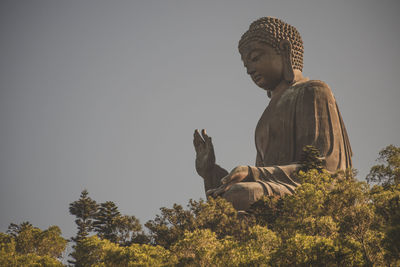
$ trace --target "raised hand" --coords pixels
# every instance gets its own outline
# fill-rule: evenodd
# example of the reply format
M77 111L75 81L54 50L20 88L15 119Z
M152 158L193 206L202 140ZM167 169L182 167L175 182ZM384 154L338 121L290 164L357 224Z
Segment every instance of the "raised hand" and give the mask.
M195 166L197 172L201 177L206 178L207 176L215 165L215 156L214 149L211 138L207 134L205 129L201 130L201 136L197 128L194 133L194 137L193 142L195 148L196 154Z

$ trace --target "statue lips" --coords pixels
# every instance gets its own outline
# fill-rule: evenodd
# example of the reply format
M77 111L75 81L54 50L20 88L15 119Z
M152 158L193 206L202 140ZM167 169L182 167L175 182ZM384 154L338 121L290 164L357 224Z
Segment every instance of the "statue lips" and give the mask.
M264 78L259 74L255 74L257 75L252 76L253 81L257 84Z

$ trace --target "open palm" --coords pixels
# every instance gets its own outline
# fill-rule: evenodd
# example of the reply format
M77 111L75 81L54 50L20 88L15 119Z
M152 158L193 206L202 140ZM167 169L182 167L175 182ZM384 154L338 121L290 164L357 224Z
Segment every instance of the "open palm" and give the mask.
M193 142L195 148L196 154L196 158L195 162L196 170L201 177L205 178L215 165L215 156L214 149L211 138L206 133L205 129L201 130L201 136L197 128L194 133L194 137Z

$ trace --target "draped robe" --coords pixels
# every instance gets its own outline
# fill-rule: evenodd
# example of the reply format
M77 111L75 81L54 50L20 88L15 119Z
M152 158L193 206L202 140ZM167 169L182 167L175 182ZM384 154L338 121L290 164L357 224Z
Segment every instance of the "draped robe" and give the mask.
M257 153L255 166L249 166L249 177L242 182L236 184L222 196L233 203L235 207L239 207L244 203L252 203L263 195L277 195L281 196L294 193L295 189L299 184L294 175L299 170L303 147L311 145L318 149L321 155L325 160L325 168L332 173L338 170L345 170L352 167L351 157L352 153L347 133L335 99L328 85L321 81L303 79L283 91L273 96L269 104L263 113L257 125L255 132L255 141ZM226 170L216 164L204 180L206 191L221 186L221 178L229 174ZM254 182L261 184L262 188L255 186Z
M331 172L348 169L352 167L351 157L352 153L347 133L340 113L334 97L328 85L321 81L310 80L295 84L273 97L259 120L255 133L255 139L257 154L255 167L250 168L253 181L261 182L266 195L281 195L293 193L295 188L299 185L293 175L300 167L299 163L304 146L311 145L318 149L326 164L325 168Z

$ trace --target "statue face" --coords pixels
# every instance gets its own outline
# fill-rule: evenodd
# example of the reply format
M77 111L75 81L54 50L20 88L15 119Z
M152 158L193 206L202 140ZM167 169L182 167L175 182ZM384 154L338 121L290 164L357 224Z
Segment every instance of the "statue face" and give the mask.
M252 41L240 50L242 61L243 61L248 73L251 77L254 82L260 87L266 90L273 90L283 79L283 59L282 55L278 54L274 48L267 44L257 41Z

